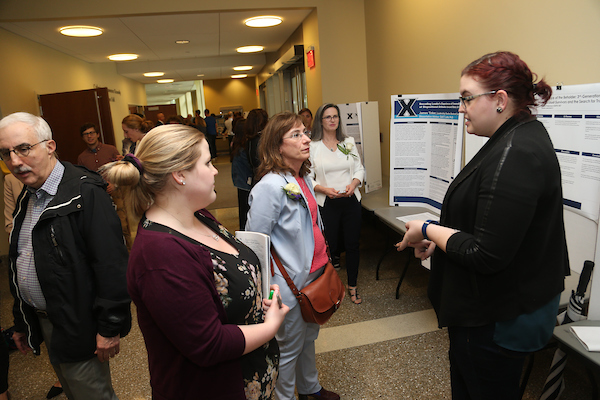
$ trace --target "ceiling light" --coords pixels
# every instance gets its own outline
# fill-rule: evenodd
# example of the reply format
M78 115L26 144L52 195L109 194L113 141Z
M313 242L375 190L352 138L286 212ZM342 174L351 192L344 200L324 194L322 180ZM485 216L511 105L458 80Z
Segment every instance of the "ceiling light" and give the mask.
M138 58L138 55L136 54L115 54L108 56L108 58L113 61L127 61L134 60Z
M158 83L170 83L174 82L174 79L161 79L156 81Z
M239 74L237 75L231 75L231 78L236 79L246 78L249 75L245 74Z
M242 53L248 53L259 52L265 49L264 48L263 46L243 46L245 47L240 47L236 49L237 52Z
M102 35L103 31L100 27L86 26L66 26L59 29L60 33L67 36L76 37L90 37Z
M259 16L244 20L244 24L250 27L269 27L278 25L282 23L282 18L277 16Z
M247 71L252 69L254 67L250 66L237 66L233 68L233 70L238 71Z
M164 75L164 72L148 72L143 74L146 77L159 77Z
M196 76L201 77L205 76L203 75L205 74L199 74Z
M188 44L191 42L188 40L176 40L175 43L178 44Z

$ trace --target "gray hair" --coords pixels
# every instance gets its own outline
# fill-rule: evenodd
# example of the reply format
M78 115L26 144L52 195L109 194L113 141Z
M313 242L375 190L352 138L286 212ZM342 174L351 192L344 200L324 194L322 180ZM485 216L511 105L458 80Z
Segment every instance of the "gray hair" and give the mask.
M17 112L7 116L0 120L0 130L5 128L16 123L24 123L30 126L34 131L38 138L38 141L48 140L52 140L52 132L50 127L46 121L42 118L31 114L26 112Z

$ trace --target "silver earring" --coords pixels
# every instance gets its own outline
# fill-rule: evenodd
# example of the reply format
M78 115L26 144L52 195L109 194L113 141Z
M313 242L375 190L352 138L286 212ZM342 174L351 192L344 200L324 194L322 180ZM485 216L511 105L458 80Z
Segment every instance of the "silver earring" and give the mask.
M185 186L186 182L185 181L181 181L181 184Z
M501 107L497 107L496 111L499 113L502 113L503 112L503 108Z

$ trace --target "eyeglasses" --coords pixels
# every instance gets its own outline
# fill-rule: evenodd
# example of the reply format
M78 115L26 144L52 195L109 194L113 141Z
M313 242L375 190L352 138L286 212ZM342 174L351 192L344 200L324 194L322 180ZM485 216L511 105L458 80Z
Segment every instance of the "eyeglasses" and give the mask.
M307 131L302 131L304 132L296 132L292 134L292 135L288 137L284 137L283 139L289 139L296 140L296 141L301 139L303 135L309 138L310 139L312 134Z
M339 116L337 115L329 115L331 116L326 116L321 119L326 120L328 121L326 122L329 122L334 121L339 119Z
M495 89L494 91L490 91L488 92L475 95L471 95L466 97L459 97L460 101L461 101L464 108L466 108L470 101L471 101L478 97L491 94L495 94L497 92Z
M29 154L32 148L44 142L48 142L48 138L32 145L24 144L17 146L12 150L6 149L0 149L0 159L5 161L10 160L12 151L16 155L20 157L27 157Z
M96 132L94 131L90 131L92 132L86 132L82 133L82 136L92 136L96 134Z

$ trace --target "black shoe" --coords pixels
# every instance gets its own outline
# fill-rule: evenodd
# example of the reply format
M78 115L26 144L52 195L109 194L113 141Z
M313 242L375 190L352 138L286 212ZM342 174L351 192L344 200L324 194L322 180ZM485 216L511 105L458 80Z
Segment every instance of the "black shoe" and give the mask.
M312 394L299 394L299 400L340 400L340 396L337 394L333 392L327 390L323 388L321 388L320 392Z
M341 266L340 265L340 258L336 256L334 256L332 260L332 263L335 270L340 270Z
M63 393L63 388L61 387L52 386L48 393L47 394L46 398L49 399L51 399Z

